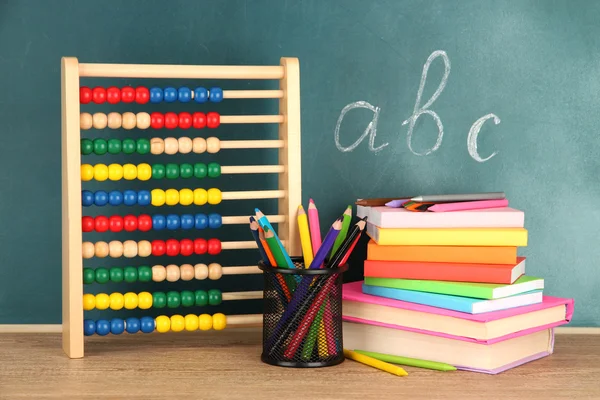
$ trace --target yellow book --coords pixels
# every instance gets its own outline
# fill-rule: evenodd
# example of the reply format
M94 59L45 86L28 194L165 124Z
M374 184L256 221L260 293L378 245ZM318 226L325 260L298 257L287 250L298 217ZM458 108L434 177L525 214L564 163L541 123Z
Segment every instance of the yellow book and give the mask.
M415 228L380 228L372 224L368 224L367 229L367 234L379 245L431 246L507 246L522 247L527 246L528 233L525 228L425 228L421 229Z

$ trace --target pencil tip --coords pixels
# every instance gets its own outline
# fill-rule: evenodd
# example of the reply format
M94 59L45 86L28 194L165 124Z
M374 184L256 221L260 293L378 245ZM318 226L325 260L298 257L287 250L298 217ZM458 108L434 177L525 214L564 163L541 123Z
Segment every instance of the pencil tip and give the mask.
M301 205L299 205L298 208L299 210L303 210L303 206Z
M313 199L311 197L309 200L309 203L314 203Z

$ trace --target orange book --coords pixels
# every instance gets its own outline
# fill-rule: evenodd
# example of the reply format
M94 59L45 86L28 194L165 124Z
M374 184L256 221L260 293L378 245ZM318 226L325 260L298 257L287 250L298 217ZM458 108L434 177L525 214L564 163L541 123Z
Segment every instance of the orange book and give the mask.
M447 281L486 283L513 284L517 279L525 273L525 257L519 257L516 264L498 264L427 262L383 261L378 261L366 260L364 266L364 277L402 279Z
M438 262L459 263L504 264L517 264L517 247L509 246L499 246L495 247L481 246L426 246L378 245L371 239L368 244L367 255L367 260L388 261Z

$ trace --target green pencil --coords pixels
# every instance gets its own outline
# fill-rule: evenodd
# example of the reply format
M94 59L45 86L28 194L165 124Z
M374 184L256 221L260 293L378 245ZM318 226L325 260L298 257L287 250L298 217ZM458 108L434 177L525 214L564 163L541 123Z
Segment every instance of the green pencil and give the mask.
M278 267L287 269L288 265L282 250L277 241L273 232L268 229L268 227L264 227L264 233L265 239L270 249Z
M361 354L383 361L395 364L403 365L435 370L446 371L453 371L457 369L457 368L448 364L438 362L422 360L417 359L398 356L384 354L380 353L357 350L353 350L357 353Z
M343 242L346 238L351 221L352 217L352 206L348 205L347 209L344 211L343 216L342 227L338 235L335 240L331 251L330 256L333 256Z

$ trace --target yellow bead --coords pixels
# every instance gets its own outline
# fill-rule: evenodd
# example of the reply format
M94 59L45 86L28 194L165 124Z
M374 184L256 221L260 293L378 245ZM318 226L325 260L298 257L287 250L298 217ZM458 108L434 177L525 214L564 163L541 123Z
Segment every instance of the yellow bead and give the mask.
M84 181L91 181L94 177L94 168L92 165L88 164L82 164L81 167L81 180Z
M221 313L217 313L213 315L213 328L216 330L221 330L225 329L226 325L226 316Z
M165 192L165 201L167 205L177 205L179 202L179 191L175 189L167 189Z
M201 314L199 317L199 329L204 331L209 330L212 328L212 323L213 323L211 315L207 314Z
M222 199L222 195L220 190L215 188L212 188L208 190L208 203L213 205L218 204L220 203Z
M132 180L136 179L137 175L137 168L135 165L131 164L125 164L123 167L123 175L125 180Z
M185 329L188 331L194 331L198 330L199 324L199 319L197 315L191 314L189 314L185 316Z
M100 293L95 296L96 309L100 310L104 310L108 308L110 304L110 299L108 295L104 293Z
M204 189L199 188L194 190L194 204L197 205L202 205L206 204L208 197L207 191Z
M139 180L146 181L150 179L152 175L152 168L149 164L145 163L144 163L137 165L137 176Z
M179 201L181 205L187 206L192 204L194 199L194 194L192 190L190 189L181 189L179 192Z
M124 171L123 170L123 166L119 164L110 164L108 167L108 176L109 180L114 181L122 180Z
M141 309L149 309L152 307L153 297L152 299L152 294L148 292L142 292L138 294L138 307Z
M183 316L181 315L172 315L170 319L171 329L172 331L177 332L183 331L185 328L185 320Z
M171 322L170 318L168 316L160 315L162 316L158 316L155 320L156 326L156 330L161 333L164 333L169 331Z
M161 189L153 189L151 192L151 204L154 206L161 206L165 204L165 191Z
M84 294L83 297L83 309L87 311L92 310L95 308L96 302L95 296L92 294Z
M110 308L113 310L119 310L123 308L124 304L124 298L123 294L119 293L112 293L110 296Z
M139 303L138 297L137 293L129 292L124 294L124 307L129 310L137 308Z
M98 164L94 166L94 179L98 181L105 181L108 177L108 169L107 165L103 164Z

